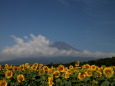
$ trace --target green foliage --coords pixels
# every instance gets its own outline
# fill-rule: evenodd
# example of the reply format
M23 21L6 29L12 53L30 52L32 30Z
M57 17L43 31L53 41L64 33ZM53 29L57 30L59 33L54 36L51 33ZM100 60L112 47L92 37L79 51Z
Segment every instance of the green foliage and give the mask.
M24 65L24 69L20 69L19 65L17 71L13 71L13 65L10 69L10 64L8 67L4 66L3 65L0 71L0 80L4 80L9 84L6 86L115 86L115 73L113 74L112 75L110 71L108 74L108 75L111 74L112 76L113 77L108 77L103 73L105 65L103 68L98 66L96 66L97 68L96 70L92 70L91 67L93 65L90 65L90 67L92 74L91 76L88 76L86 72L88 71L87 66L86 68L82 67L83 64L79 66L79 67L74 64L72 69L70 68L68 67L70 66L65 66L63 65L64 68L60 68L61 70L63 69L63 71L60 71L58 67L60 66L58 65L55 66L55 68L51 62L51 65L47 67L46 66L42 66L40 67L39 65L35 67L37 69L33 69L31 68L38 64L36 64L29 66L29 68L25 66ZM11 70L13 73L12 77L11 78L7 78L5 75L5 74L7 70ZM17 78L18 74L19 76L20 74L24 76L24 81L19 82ZM54 71L55 72L58 71L60 75L57 78L56 75L54 75ZM115 66L111 66L113 65L109 66L114 70L110 70L115 72ZM102 75L100 76L98 76L98 72L101 72ZM65 77L67 72L68 76L69 77ZM83 79L78 78L80 77L79 74L81 74L81 78ZM49 77L51 78L52 76L51 82L49 78ZM106 60L108 59L104 60L102 61L108 61ZM43 70L43 72L39 72L42 70ZM98 62L100 61L98 60L97 60ZM85 76L82 75L85 74ZM110 58L113 59L115 58ZM96 62L95 60L95 62L94 65ZM50 83L51 85L48 84ZM45 67L47 68L44 68Z
M85 62L82 63L82 65L87 63L88 64L92 65L96 65L100 67L100 66L104 65L109 66L115 65L115 57L110 57L112 58L102 58L97 60L93 60Z

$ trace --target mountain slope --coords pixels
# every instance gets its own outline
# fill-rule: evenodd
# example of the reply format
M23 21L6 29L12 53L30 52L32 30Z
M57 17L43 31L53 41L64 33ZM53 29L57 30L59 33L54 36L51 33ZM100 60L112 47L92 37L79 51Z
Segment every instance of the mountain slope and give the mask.
M79 51L81 50L76 49L68 44L64 42L55 42L53 43L49 46L54 47L60 50L65 50L69 51L70 50Z

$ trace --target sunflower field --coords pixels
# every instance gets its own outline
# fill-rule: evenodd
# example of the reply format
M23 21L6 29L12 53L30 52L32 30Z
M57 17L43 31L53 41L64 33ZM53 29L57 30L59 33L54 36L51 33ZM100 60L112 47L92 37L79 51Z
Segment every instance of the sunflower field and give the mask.
M104 65L103 65L100 67L99 67L95 65L83 64L85 65L80 66L80 62L78 60L73 67L73 65L71 65L68 67L65 66L60 64L58 67L49 67L45 65L41 64L35 63L32 65L31 65L28 63L23 64L18 66L5 64L6 65L0 65L0 86L115 86L115 66L111 66L107 67Z

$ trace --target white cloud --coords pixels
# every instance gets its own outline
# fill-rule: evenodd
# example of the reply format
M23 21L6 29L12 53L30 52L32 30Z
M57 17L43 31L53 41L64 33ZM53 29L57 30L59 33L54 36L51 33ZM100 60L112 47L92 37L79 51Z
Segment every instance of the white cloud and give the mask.
M8 47L7 47L1 51L3 52L1 53L0 54L0 58L1 56L0 61L2 61L16 58L31 57L39 57L37 58L41 57L46 58L50 57L54 57L54 58L58 56L69 57L110 57L115 56L115 53L111 53L95 52L91 52L87 50L86 50L82 52L77 52L72 50L66 51L68 50L60 50L56 48L52 47L50 47L50 44L54 42L48 40L43 36L42 35L36 36L32 34L30 34L30 38L32 39L26 42L25 43L24 39L19 38L13 35L11 36L15 39L16 43L15 45Z
M26 39L29 37L25 36L23 37Z
M79 53L78 55L81 57L89 57L102 58L110 57L115 56L115 53L110 53L98 52L92 52L87 50L83 50L85 51Z
M13 35L12 36L15 40L16 41L16 45L11 46L9 47L5 47L7 48L3 49L2 54L6 56L10 55L9 56L10 58L8 59L11 59L11 55L13 57L49 57L64 56L73 56L77 53L75 51L73 52L74 51L59 50L56 48L50 47L50 45L52 42L48 40L43 36L42 35L36 36L35 36L32 34L30 34L31 40L27 41L29 42L24 42L24 40Z

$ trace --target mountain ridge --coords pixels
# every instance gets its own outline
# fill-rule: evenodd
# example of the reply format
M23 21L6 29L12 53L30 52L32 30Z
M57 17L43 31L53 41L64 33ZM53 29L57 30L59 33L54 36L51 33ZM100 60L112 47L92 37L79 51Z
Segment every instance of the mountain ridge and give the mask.
M60 50L65 50L69 51L70 50L79 51L81 51L77 49L68 44L64 42L56 41L58 42L53 42L50 46L50 47L54 47Z

